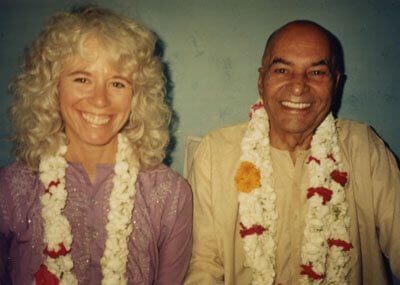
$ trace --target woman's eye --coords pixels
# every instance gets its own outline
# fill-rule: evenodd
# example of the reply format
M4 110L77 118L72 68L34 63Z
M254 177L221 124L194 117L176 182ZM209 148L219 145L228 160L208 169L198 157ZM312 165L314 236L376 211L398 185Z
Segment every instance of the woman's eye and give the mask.
M124 88L125 86L125 84L121 82L112 82L112 86L116 88Z
M89 80L88 79L83 77L78 77L80 78L75 78L74 81L80 83L84 84L89 82Z

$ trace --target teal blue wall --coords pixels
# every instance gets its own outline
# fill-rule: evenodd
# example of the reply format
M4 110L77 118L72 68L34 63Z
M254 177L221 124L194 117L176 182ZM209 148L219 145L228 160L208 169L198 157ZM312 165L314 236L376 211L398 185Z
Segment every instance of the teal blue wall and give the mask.
M189 135L202 135L213 129L246 120L248 107L257 97L257 69L266 38L276 28L288 21L300 18L314 20L335 33L344 45L347 79L344 91L343 101L339 116L367 122L372 125L397 155L400 155L400 121L398 111L400 104L399 76L400 56L400 39L398 31L400 24L400 0L357 1L337 0L333 1L323 0L259 0L202 1L178 0L127 0L109 1L93 1L123 13L143 22L157 33L165 43L164 58L169 68L174 87L172 91L173 107L179 117L179 125L175 134L177 142L175 150L172 154L172 167L178 171L182 171L185 138ZM0 93L0 111L1 121L0 136L4 139L8 131L6 112L9 100L7 93L7 83L11 75L17 71L19 59L25 46L29 45L53 11L70 7L72 3L84 3L84 1L24 0L2 0L0 11ZM0 144L0 165L13 159L9 154L10 144L3 139Z
M164 58L169 68L174 87L172 91L173 107L179 117L179 125L175 135L177 143L172 156L172 167L178 171L182 171L185 138L189 135L203 135L213 129L246 120L248 106L257 98L257 69L266 38L275 29L286 22L295 19L309 19L318 22L336 34L343 44L348 78L344 91L343 101L339 116L366 122L373 126L396 154L400 156L400 118L398 111L400 104L399 76L400 56L400 39L398 31L400 24L400 2L396 0L356 1L338 0L334 1L322 0L258 0L203 1L177 0L120 0L116 1L104 0L94 2L124 13L144 23L156 32L165 43ZM0 135L0 164L4 164L14 159L9 155L10 145L4 138L9 133L6 112L9 100L7 85L9 78L17 71L23 49L31 42L53 11L70 7L72 3L83 3L83 1L27 0L2 0L0 11L0 114L1 118Z
M189 135L203 135L213 129L246 120L248 107L257 97L257 69L266 38L274 30L286 22L296 19L309 19L318 22L336 34L341 41L345 52L346 71L348 78L344 91L342 106L339 116L366 122L373 126L396 154L400 156L400 118L399 114L400 100L400 38L399 34L400 20L400 1L396 0L337 0L333 1L323 0L232 0L228 1L214 0L193 1L189 0L116 0L93 1L94 2L124 13L145 23L158 34L165 43L164 58L169 68L174 87L172 91L173 107L179 117L180 122L175 134L177 142L175 150L172 154L172 167L181 173L183 160L185 139ZM53 11L70 7L73 1L37 0L2 0L0 6L0 138L0 166L14 159L9 154L11 146L5 139L8 129L6 111L9 101L7 90L8 79L18 70L19 59L25 46L29 45Z

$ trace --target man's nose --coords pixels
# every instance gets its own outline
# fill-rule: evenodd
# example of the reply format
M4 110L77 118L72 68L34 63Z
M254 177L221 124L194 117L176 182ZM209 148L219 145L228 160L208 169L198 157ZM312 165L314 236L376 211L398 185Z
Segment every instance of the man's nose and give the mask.
M300 73L296 74L293 74L293 76L291 82L291 90L293 95L301 96L303 94L309 90L308 81L306 74Z

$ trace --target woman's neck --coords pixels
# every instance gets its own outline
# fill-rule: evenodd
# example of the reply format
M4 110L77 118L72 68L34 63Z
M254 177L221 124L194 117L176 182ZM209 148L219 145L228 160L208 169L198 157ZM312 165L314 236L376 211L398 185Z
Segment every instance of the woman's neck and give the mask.
M67 146L67 152L65 157L67 161L74 162L78 162L82 164L89 177L90 181L93 183L96 176L96 166L99 164L115 164L115 157L117 150L117 138L109 143L101 146L91 145L79 143L70 142Z

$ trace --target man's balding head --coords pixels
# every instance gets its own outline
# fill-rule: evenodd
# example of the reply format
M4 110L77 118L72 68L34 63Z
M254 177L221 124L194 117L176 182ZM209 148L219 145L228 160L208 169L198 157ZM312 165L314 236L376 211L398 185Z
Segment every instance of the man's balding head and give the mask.
M329 45L331 50L330 66L332 74L344 74L344 66L343 51L340 43L338 39L329 31L320 25L314 22L307 20L295 20L284 25L272 33L268 39L265 47L262 59L262 66L264 66L270 54L271 49L273 46L276 40L288 33L301 34L306 38L310 32L313 33L320 33L322 38L325 38Z
M293 150L299 148L307 149L315 131L332 109L334 98L337 93L343 68L338 59L338 51L335 39L327 30L312 22L306 21L295 21L287 24L273 33L268 42L264 53L262 65L259 71L258 89L269 117L270 127L270 140L272 145L281 149Z

